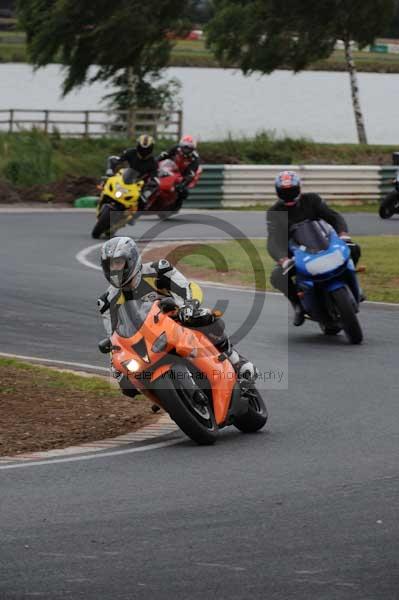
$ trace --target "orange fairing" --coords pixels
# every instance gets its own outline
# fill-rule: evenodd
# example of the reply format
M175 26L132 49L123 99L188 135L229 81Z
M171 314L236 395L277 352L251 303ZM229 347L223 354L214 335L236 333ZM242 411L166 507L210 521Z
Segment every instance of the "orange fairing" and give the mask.
M164 359L162 365L156 366L159 361L167 356L172 351L194 364L199 371L205 374L211 385L215 418L217 423L221 424L226 420L236 378L235 372L230 362L226 359L222 361L218 360L219 353L206 336L196 330L184 327L160 311L158 302L155 302L140 329L130 338L123 338L115 332L111 339L114 347L113 356L113 364L116 369L128 375L134 385L141 390L145 390L147 381L155 380L168 371L173 363L172 356L170 364L166 365ZM135 372L129 372L125 364L133 359ZM154 343L161 337L165 340L164 344L154 350ZM132 346L141 343L141 351L139 355ZM142 352L144 339L146 352Z

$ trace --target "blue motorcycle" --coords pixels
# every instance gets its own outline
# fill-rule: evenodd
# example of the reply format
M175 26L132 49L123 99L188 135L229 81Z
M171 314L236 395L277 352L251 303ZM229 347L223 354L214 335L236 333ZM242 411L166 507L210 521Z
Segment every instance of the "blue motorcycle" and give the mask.
M298 297L306 314L311 319L319 323L321 330L327 335L336 335L343 329L350 343L359 345L364 337L357 316L359 311L360 291L355 267L351 257L350 249L345 241L341 240L333 228L323 220L315 221L306 220L291 227L289 233L289 247L292 258L292 264L295 268Z

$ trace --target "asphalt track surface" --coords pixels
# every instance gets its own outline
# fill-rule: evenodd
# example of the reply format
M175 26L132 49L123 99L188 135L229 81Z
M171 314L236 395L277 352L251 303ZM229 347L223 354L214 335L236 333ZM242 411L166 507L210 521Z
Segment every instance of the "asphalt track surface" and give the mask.
M283 382L263 382L271 419L264 432L247 437L232 428L222 433L215 447L199 448L179 434L174 445L145 452L116 454L73 462L51 462L0 471L0 600L37 598L106 599L206 599L210 598L298 600L397 600L399 585L398 461L399 456L397 399L399 395L397 371L399 311L388 306L363 305L361 315L366 341L361 347L349 347L341 336L331 339L322 337L313 323L296 329L287 326L287 304L278 296L267 296L256 324L240 342L240 348L265 371L284 370ZM1 351L105 366L106 362L94 347L102 332L95 305L96 296L104 289L101 273L76 262L75 253L92 243L87 233L92 222L88 214L0 214ZM251 294L209 288L204 290L209 304L221 299L229 300L226 316L230 331L242 324L252 299ZM209 231L189 214L174 219L182 222L183 238L209 238ZM262 235L258 212L252 222L240 213L218 213L218 218L237 214L237 224L251 236ZM137 237L156 221L148 221L133 231ZM178 228L164 232L163 238L178 238ZM371 221L360 218L359 230Z

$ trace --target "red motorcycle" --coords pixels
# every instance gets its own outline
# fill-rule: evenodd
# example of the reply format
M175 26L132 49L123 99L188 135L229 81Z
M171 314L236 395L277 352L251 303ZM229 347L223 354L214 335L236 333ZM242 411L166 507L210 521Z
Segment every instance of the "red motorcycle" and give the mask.
M149 210L152 212L158 212L158 216L163 220L167 219L172 215L178 213L182 205L184 199L181 198L176 190L176 186L183 181L183 177L176 163L170 159L166 159L159 162L158 176L160 183L159 190L152 202ZM195 187L202 173L201 166L197 171L195 176L187 187L191 189Z

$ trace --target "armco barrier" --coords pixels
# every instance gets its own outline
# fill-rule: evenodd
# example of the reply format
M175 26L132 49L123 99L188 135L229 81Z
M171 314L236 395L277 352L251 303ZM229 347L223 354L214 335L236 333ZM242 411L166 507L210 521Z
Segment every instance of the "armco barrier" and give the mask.
M318 192L324 199L332 201L368 200L379 198L381 191L381 167L368 166L302 165L275 165L269 166L247 165L225 165L223 192L223 206L234 206L260 204L273 201L275 197L274 181L277 174L281 171L287 169L296 171L301 177L303 184L303 191Z
M189 197L184 204L186 207L201 208L217 208L222 206L224 173L225 165L204 165L202 174L199 183L194 189L190 191Z
M381 170L380 191L380 195L384 195L393 190L393 180L398 170L398 167L392 167L382 167Z
M372 200L376 201L383 195L392 189L392 180L398 168L392 167L368 166L310 165L204 165L202 176L196 188L190 191L189 198L184 202L185 207L198 208L214 208L271 204L276 198L274 183L276 175L281 171L287 169L296 171L301 177L304 191L319 193L327 201L347 202ZM75 205L85 206L86 198L83 203Z

